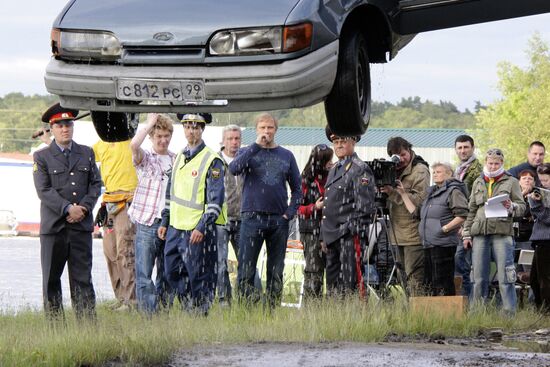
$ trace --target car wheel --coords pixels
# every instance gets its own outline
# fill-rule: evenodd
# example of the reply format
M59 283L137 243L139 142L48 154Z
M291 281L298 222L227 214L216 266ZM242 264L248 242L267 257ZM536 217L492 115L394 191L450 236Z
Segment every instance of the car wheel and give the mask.
M137 128L138 122L137 115L132 113L111 112L99 111L91 111L91 116L94 127L101 140L108 142L116 142L125 141L133 137Z
M351 31L342 35L341 39L336 78L332 89L325 102L325 112L330 129L336 134L344 136L361 135L367 130L370 116L371 101L370 68L366 41L363 35L358 32Z

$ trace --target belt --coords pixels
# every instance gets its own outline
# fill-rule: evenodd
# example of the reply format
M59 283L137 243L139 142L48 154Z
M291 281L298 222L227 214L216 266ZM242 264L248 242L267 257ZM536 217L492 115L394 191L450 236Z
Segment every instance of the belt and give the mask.
M257 211L251 211L247 213L250 213L260 215L279 215L279 214L271 212Z

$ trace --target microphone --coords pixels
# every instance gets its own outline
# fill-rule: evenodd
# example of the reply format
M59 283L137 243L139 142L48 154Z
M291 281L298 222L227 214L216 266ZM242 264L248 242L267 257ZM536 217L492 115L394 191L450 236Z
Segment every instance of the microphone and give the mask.
M396 154L395 154L391 156L389 160L395 164L401 163L400 162L400 156Z

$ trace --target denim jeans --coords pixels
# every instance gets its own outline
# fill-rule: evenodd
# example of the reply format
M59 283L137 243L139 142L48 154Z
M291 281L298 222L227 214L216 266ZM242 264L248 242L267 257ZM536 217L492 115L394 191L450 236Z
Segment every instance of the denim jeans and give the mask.
M158 238L157 233L160 221L157 221L150 226L137 223L136 226L135 252L136 290L138 309L147 312L156 312L159 297L166 298L166 295L159 293L161 289L170 294L169 286L167 286L163 275L163 266L159 268L158 264L163 262L163 241ZM154 265L157 264L157 269L156 286L152 279L152 273Z
M266 244L267 256L267 278L266 293L268 304L271 308L280 303L282 297L284 262L287 244L289 227L288 222L282 215L256 212L244 212L241 217L240 246L238 257L238 292L245 302L257 302L259 298L258 289L253 285L256 274L256 265L264 240Z
M471 250L465 250L462 244L458 244L455 255L455 274L462 277L462 295L470 296L472 286L470 276L471 272L471 268L472 258Z
M169 285L164 272L164 241L157 237L157 231L161 221L154 221L156 222L149 226L137 223L136 226L136 296L139 310L147 312L155 312L158 307L159 300L165 308L172 305L175 293ZM154 265L157 269L157 276L153 284L152 275Z
M497 276L499 284L499 288L502 299L503 309L508 312L512 313L516 311L517 299L515 289L516 274L514 262L514 245L512 236L498 235L487 235L473 237L472 257L473 277L472 275L473 287L471 298L472 301L486 300L488 296L488 291L490 279L490 273L491 253L497 265Z

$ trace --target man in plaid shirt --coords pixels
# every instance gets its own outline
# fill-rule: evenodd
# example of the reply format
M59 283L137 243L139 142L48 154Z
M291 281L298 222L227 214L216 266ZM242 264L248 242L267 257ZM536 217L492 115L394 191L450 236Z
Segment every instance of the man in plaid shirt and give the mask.
M133 160L138 176L138 183L131 206L128 212L131 220L136 223L137 228L135 242L135 252L136 290L138 309L150 313L157 311L159 299L166 306L170 297L167 283L164 278L163 263L164 241L158 238L157 231L161 221L161 212L165 205L166 189L175 154L168 150L173 131L173 123L171 118L166 115L152 113L148 115L145 128L139 130L133 139L130 146L132 150ZM140 148L147 134L152 141L152 149L147 151ZM156 288L151 276L156 261L157 267L157 280Z

